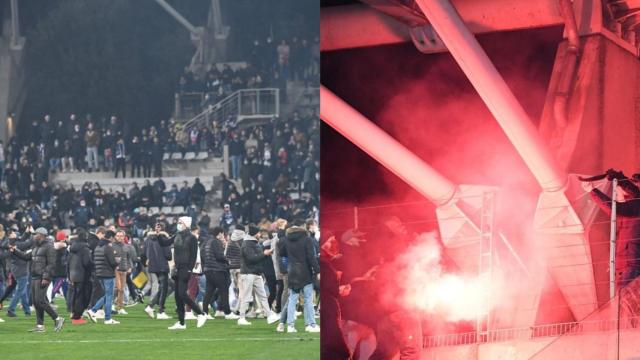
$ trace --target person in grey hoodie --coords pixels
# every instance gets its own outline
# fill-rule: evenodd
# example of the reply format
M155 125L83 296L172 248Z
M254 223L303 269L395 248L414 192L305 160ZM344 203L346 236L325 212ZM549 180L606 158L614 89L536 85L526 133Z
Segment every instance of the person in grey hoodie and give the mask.
M31 280L30 289L36 312L36 327L30 331L34 332L44 332L44 314L45 312L54 320L56 333L60 331L64 323L64 318L60 317L57 313L51 306L47 297L47 289L51 282L56 261L56 252L51 241L47 239L48 231L41 227L36 229L33 236L34 244L34 248L23 252L14 245L10 247L10 251L16 256L25 260L31 260L31 264L30 268L31 274Z

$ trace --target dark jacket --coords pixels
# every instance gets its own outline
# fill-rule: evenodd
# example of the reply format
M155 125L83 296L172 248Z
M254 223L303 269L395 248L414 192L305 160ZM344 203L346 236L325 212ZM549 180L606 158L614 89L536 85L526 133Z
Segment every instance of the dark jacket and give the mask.
M184 269L191 271L194 267L197 259L198 243L197 239L193 236L189 230L185 230L176 234L174 242L174 257L175 267L178 269Z
M163 235L157 235L153 234L148 236L145 240L145 252L148 263L148 271L152 273L169 272L169 266L168 262L172 257L170 248L172 240Z
M56 252L56 260L53 275L55 277L65 277L67 272L68 256L68 252L66 246L55 249L56 245L54 243L54 249Z
M115 277L115 270L118 264L115 258L115 253L113 248L111 244L106 240L101 240L97 246L94 251L94 261L96 273L96 277L110 278Z
M265 256L262 247L254 237L249 236L244 239L242 244L241 263L241 274L248 274L261 275L263 272L263 268L262 261Z
M31 260L30 270L32 279L45 279L50 280L52 279L56 261L56 252L51 241L47 240L43 240L42 242L35 242L35 246L31 252L25 252L17 248L14 252L15 255L25 260Z
M74 283L89 281L94 264L91 255L91 251L87 242L73 241L69 248L68 273L69 280Z
M10 270L14 277L18 278L26 276L29 274L29 261L19 257L14 252L11 257L10 266ZM29 249L33 246L34 242L29 236L26 232L23 237L20 239L9 240L9 244L15 245L18 250L25 251Z
M289 288L298 292L305 286L312 283L315 275L319 273L320 269L317 257L314 251L313 241L309 236L306 230L301 227L294 226L286 230L286 245L283 249L285 253L281 256L287 256L288 260L288 278Z
M229 263L224 254L224 248L221 241L212 236L208 236L200 245L200 253L202 266L204 272L211 271L228 272L229 268Z
M241 265L241 258L242 254L241 243L240 241L229 241L226 250L225 255L229 265L229 269L240 269Z

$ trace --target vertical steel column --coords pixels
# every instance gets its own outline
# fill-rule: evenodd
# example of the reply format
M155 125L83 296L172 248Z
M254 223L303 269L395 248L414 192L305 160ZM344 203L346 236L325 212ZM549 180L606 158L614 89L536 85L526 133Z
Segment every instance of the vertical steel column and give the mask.
M11 46L18 46L20 35L19 21L18 4L17 0L11 0L10 4L11 16L11 24L12 28L11 41Z
M493 242L494 228L495 192L484 192L482 198L482 202L480 222L481 231L480 248L479 267L478 272L479 276L488 276L491 284L493 273L493 260L494 246ZM488 291L484 299L479 300L483 302L482 313L478 314L476 327L477 335L476 339L478 343L485 343L490 341L491 321L491 291Z
M357 229L359 224L358 206L354 206L354 229Z
M535 177L544 191L557 191L564 187L566 180L566 175L561 173L557 168L549 150L530 119L480 45L463 21L451 3L446 0L416 0L416 2L483 100Z
M617 239L616 234L617 230L617 226L616 222L617 218L617 203L616 199L618 179L612 179L612 193L611 198L612 202L611 207L610 232L610 267L609 271L610 291L610 298L615 297L616 293L616 261L615 257L616 253L616 245Z

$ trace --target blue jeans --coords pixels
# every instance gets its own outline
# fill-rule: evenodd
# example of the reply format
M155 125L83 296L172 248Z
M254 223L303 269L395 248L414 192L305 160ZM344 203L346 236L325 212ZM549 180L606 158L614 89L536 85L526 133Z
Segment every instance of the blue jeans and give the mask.
M312 301L313 287L312 283L304 286L302 290L304 301L304 312L305 326L316 325L314 315L314 306ZM289 289L289 295L287 307L287 321L289 326L294 326L295 318L295 312L300 292L295 292L291 289Z
M231 177L236 180L239 176L242 157L241 155L232 155L230 156L231 166Z
M55 171L59 171L60 163L60 159L58 158L50 158L49 161L50 170Z
M198 282L198 292L196 298L196 302L201 303L199 302L203 302L204 296L205 291L207 286L206 277L203 272L203 274L199 277Z
M30 314L30 307L28 289L29 277L27 276L16 278L17 285L8 309L9 312L15 312L16 307L19 299L23 307L24 314Z
M104 304L105 310L105 320L110 320L111 318L112 307L114 287L115 283L115 278L98 278L104 290L104 296L99 299L91 310L94 312L98 311Z

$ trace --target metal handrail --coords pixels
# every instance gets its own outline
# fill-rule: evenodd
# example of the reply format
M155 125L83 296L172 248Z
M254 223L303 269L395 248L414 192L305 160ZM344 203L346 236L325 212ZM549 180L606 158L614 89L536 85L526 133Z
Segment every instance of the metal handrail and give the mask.
M619 329L628 329L637 328L640 320L640 317L631 317L624 319L617 319L590 321L558 323L528 327L501 329L493 330L489 331L488 335L481 337L475 332L429 336L423 337L423 348L465 345L481 343L487 343L502 342L516 340L526 340L545 337L559 337L559 336L598 332L616 331Z
M252 114L246 116L261 115L275 115L275 116L279 115L279 89L275 88L259 88L257 89L241 89L236 91L219 101L214 105L210 105L200 113L184 123L185 129L188 129L199 124L204 120L209 118L214 112L224 110L235 106L235 110L232 109L228 112L233 113L234 111L236 116L241 115L243 94L252 93L256 93L256 99L260 99L260 93L265 92L272 92L276 94L275 99L275 112L266 114Z

